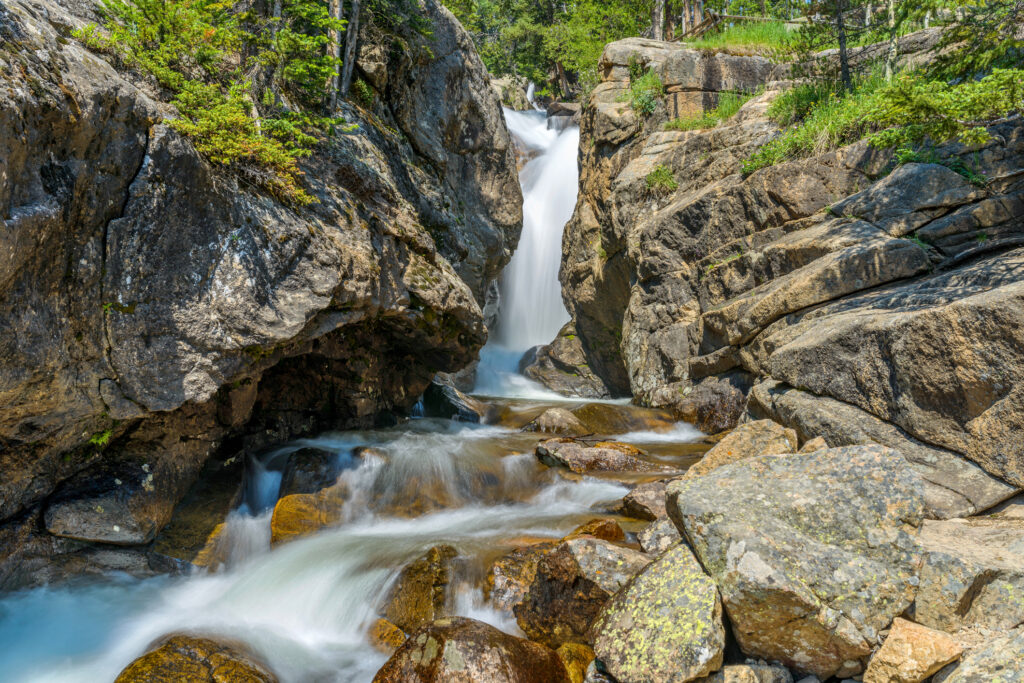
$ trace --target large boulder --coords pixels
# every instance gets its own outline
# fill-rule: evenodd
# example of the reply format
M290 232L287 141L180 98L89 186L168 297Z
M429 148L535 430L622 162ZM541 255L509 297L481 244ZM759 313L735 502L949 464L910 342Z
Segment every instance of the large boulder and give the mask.
M539 559L534 577L522 601L513 608L519 627L532 640L556 648L566 642L589 642L588 630L607 600L621 589L629 579L650 562L651 558L645 554L598 539L583 537L562 542Z
M520 363L520 373L562 395L586 398L609 398L612 394L602 381L590 368L575 329L571 322L565 325L550 344L533 349L524 356Z
M228 681L235 683L277 683L278 679L268 666L242 644L230 641L184 634L173 634L163 638L152 645L150 651L136 659L123 670L116 679L116 683L222 683Z
M722 609L715 583L702 569L688 548L678 544L648 565L608 601L591 628L595 653L610 673L621 683L685 683L712 673L721 666L725 644L725 631L722 619Z
M655 520L666 516L665 500L667 481L655 481L641 484L632 489L622 500L619 509L624 515L645 520Z
M558 545L556 541L535 543L517 548L495 561L489 570L485 580L484 594L497 608L511 611L514 606L522 602L536 575L538 564L541 558Z
M982 627L992 629L1010 629L1024 622L1024 519L1000 517L975 517L940 521L925 521L917 538L923 554L919 588L913 608L914 621L933 628L953 632L965 627Z
M427 624L411 635L375 675L373 683L535 683L542 681L553 683L570 683L562 661L554 651L536 643L509 635L487 624L467 618L450 617Z
M915 593L918 556L913 537L923 518L922 486L918 477L897 452L879 446L831 449L784 457L764 456L729 464L701 477L674 481L668 488L668 513L690 542L702 565L717 583L737 641L746 654L782 662L790 668L824 677L853 675L862 671L868 656L880 642L879 632L910 605Z

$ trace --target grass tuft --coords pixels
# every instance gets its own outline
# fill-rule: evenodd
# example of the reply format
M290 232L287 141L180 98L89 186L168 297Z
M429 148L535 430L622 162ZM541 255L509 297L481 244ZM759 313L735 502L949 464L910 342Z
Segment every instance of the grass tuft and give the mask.
M685 131L712 128L734 116L739 110L753 95L730 92L721 92L719 96L718 103L716 107L698 116L690 117L682 117L666 123L663 129L669 131Z

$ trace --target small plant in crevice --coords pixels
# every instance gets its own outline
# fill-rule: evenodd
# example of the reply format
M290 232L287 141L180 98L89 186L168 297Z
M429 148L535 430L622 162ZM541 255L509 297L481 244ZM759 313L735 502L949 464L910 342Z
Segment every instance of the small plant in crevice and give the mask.
M630 80L629 89L620 95L616 100L622 102L629 102L632 109L638 114L645 118L653 114L665 92L663 84L658 74L642 65L633 55L629 63Z
M718 97L718 102L715 107L699 115L678 118L666 123L663 127L665 131L683 131L707 129L712 128L733 117L746 102L755 95L738 92L721 92Z
M663 164L660 164L644 178L648 191L660 195L668 194L678 189L679 185L675 178L674 173L669 167Z
M105 448L108 444L113 433L112 429L107 429L95 433L91 436L88 442L89 444L101 449Z
M352 86L353 96L356 101L364 107L368 109L372 107L375 98L373 88L361 78L355 81Z

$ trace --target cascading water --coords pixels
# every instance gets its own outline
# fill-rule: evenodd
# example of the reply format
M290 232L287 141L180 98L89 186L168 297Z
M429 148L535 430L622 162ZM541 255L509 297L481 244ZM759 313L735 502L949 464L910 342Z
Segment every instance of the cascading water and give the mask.
M560 131L549 127L549 121L542 111L520 112L505 109L506 123L521 153L529 159L519 172L523 196L523 227L518 248L502 275L499 319L493 337L482 352L476 390L483 394L554 398L551 393L518 375L518 361L533 346L549 343L570 317L562 301L558 276L563 228L572 215L578 193L578 164L579 128L571 125Z
M532 452L538 436L517 430L550 404L509 401L504 411L512 427L482 426L421 417L384 430L329 434L294 442L248 461L245 502L230 514L216 543L220 571L140 579L114 575L91 583L30 590L0 598L0 681L86 683L111 680L158 637L184 630L242 641L266 660L283 682L369 682L386 657L369 646L367 632L400 568L437 543L456 546L462 568L450 590L453 613L490 622L509 633L519 633L510 613L496 611L484 600L479 581L489 561L529 537L558 537L597 514L605 515L628 489L613 478L579 477L568 479L540 464ZM483 354L480 374L483 388L497 394L546 395L514 371L520 355L532 345L549 342L568 317L562 305L557 279L561 233L576 200L578 129L549 130L541 113L506 112L510 130L530 159L522 169L525 231L502 285L504 303L499 332ZM346 496L338 525L278 546L271 547L271 512L280 495L283 469L291 456L307 446L334 453ZM671 433L639 432L622 438L645 445L656 462L680 465L679 442L693 441L700 434L684 424ZM373 446L377 451L354 455L360 446Z

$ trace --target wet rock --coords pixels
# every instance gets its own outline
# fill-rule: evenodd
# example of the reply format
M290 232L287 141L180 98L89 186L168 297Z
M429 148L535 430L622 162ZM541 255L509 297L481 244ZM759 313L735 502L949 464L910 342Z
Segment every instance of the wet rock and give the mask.
M442 382L435 379L426 390L423 397L425 411L428 416L449 418L458 421L475 423L486 422L489 414L489 406L485 403L467 395L451 384Z
M587 427L567 409L554 407L548 409L524 427L522 431L536 432L569 436L581 436L588 433Z
M411 635L374 677L374 683L535 683L542 681L553 683L568 683L569 679L564 666L555 652L541 645L506 634L489 625L468 618L453 617L438 620L426 625Z
M983 683L1012 682L1024 680L1024 627L1018 627L1004 636L996 638L965 655L959 665L950 670L944 670L934 677L934 683Z
M667 481L656 481L638 485L623 498L619 508L622 514L639 519L650 520L655 520L666 516L665 500Z
M575 329L571 322L565 325L550 344L532 349L520 360L519 370L523 375L562 395L586 398L610 398L612 394L601 379L590 369Z
M523 600L536 575L537 565L542 557L557 546L558 542L553 541L532 544L518 548L493 563L485 580L484 594L498 609L510 611Z
M919 556L913 538L923 517L922 484L899 453L876 445L833 449L783 457L764 456L736 462L700 477L672 482L668 488L668 511L719 588L736 640L747 655L778 661L791 668L823 678L858 674L880 639L878 633L911 604L918 581L916 573Z
M683 476L687 479L704 475L719 467L748 458L764 455L780 455L795 453L799 444L795 430L785 428L770 420L759 420L740 425L707 452L701 460L690 467Z
M595 659L588 665L584 679L584 683L615 683L611 677L605 671L599 661Z
M1010 629L1024 622L1024 520L1000 517L975 517L925 522L918 537L923 556L919 587L913 610L913 619L920 624L944 631L955 632L964 627L977 626L993 629Z
M921 442L900 429L859 408L825 396L817 396L791 387L783 383L769 380L756 385L750 393L749 411L756 417L767 417L796 430L802 440L821 436L833 447L863 444L879 444L897 450L908 460L924 481L926 510L928 517L940 519L972 515L991 507L1015 493L1017 488L987 473L980 467L956 453Z
M596 654L589 646L579 643L570 642L560 645L556 652L565 667L569 680L573 683L583 683L586 676L587 669L594 660Z
M793 677L785 667L763 664L742 664L726 665L719 671L706 677L699 679L694 683L793 683Z
M228 681L242 683L277 683L278 679L268 666L264 663L243 644L223 639L214 639L186 634L172 634L152 644L150 651L133 661L117 676L116 683L220 683Z
M946 665L959 658L962 652L961 646L949 635L900 618L896 618L882 646L872 657L864 674L863 683L921 683Z
M432 548L421 557L404 567L386 596L381 611L382 616L409 634L424 624L448 615L448 587L453 577L453 565L458 553L454 546L440 545Z
M595 519L581 525L576 528L562 539L563 541L586 536L612 542L622 542L625 538L625 534L622 528L614 519Z
M667 517L663 517L652 522L637 534L638 541L643 551L651 556L658 556L682 540L678 530L672 520Z
M721 667L725 642L725 632L722 620L722 608L714 581L705 574L689 549L683 545L677 545L646 566L607 602L591 628L595 653L610 673L621 683L684 683L710 674Z
M590 433L609 435L620 434L637 431L669 431L676 424L670 412L662 410L629 405L595 402L573 408L571 412L587 427Z
M375 621L368 632L368 639L371 645L377 650L389 655L399 648L406 641L406 634L394 624L386 619L380 618Z
M340 481L334 485L314 493L288 495L279 499L275 505L271 519L271 543L275 544L288 541L338 523L342 520L343 508L350 494L347 482Z
M550 467L563 467L578 474L594 472L674 472L673 468L648 462L632 454L636 451L627 445L622 445L611 442L601 442L600 446L588 446L582 443L566 439L555 439L542 442L537 447L535 453L540 461Z
M302 494L315 493L334 484L337 480L340 471L338 454L314 448L302 448L289 455L283 472L279 493L279 497L294 494Z
M212 568L227 561L226 553L218 553L215 547L227 516L241 501L243 482L243 458L236 457L224 462L213 459L207 462L196 483L176 507L170 521L156 538L150 550L150 557L165 561Z
M593 538L579 538L562 542L539 560L534 577L523 600L512 608L519 626L530 639L555 648L566 642L588 642L587 632L592 622L610 596L616 593L635 574L650 562L651 558L645 554Z

